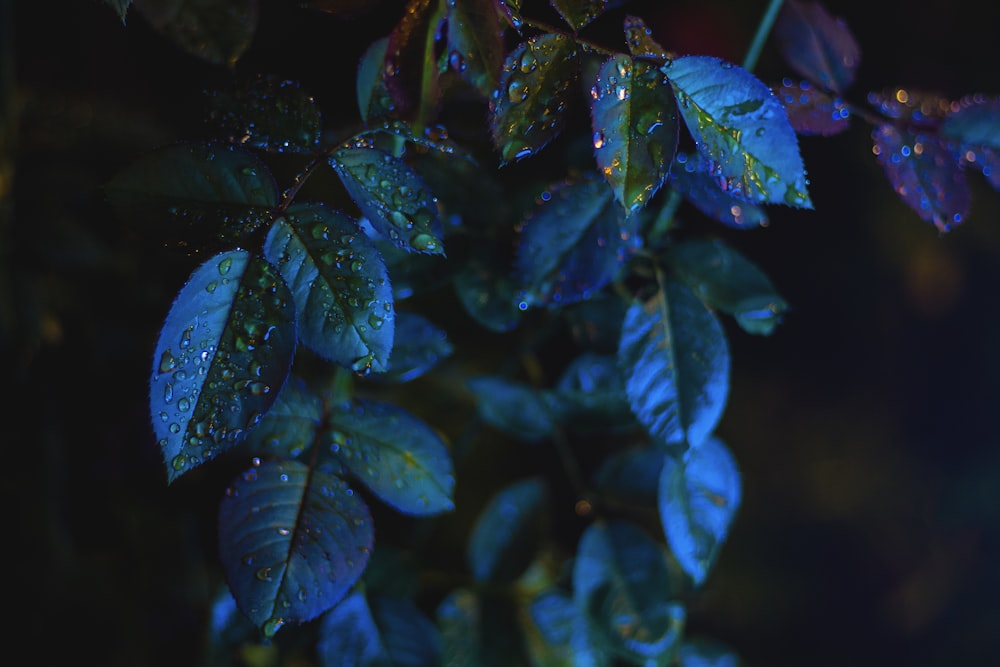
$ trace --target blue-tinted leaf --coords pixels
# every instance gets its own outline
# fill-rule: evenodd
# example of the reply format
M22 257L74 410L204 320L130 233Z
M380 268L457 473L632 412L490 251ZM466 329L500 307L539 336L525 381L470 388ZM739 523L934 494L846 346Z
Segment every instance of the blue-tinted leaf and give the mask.
M635 422L624 388L624 381L615 356L584 353L573 360L564 371L553 390L546 394L546 400L559 421L568 430L587 433L613 432L634 426Z
M697 158L678 152L671 167L670 176L671 186L696 208L707 216L730 227L738 229L751 229L767 224L768 217L764 208L737 198L720 188L715 178L707 172L708 164Z
M579 180L562 182L549 191L550 199L531 211L525 219L518 242L515 266L522 285L519 301L524 307L537 306L555 307L586 299L616 278L620 270L640 241L634 216L626 217L621 207L615 204L606 183L597 176L589 173Z
M388 667L392 665L387 649L374 620L363 590L355 590L323 616L320 626L316 649L318 661L321 667Z
M398 547L382 543L373 553L363 577L363 584L366 592L403 597L413 598L419 593L422 586L416 554L403 543Z
M782 104L766 85L743 68L711 56L684 56L668 62L662 69L672 85L681 113L702 157L710 163L712 173L721 187L736 196L753 203L781 203L804 208L812 208L807 189L807 180L796 136Z
M495 0L467 0L463 2L449 2L447 19L448 65L487 99L498 85L504 58L503 29L501 14L497 9Z
M602 66L592 89L591 118L596 161L600 170L614 191L615 197L628 212L644 207L663 184L677 148L679 129L674 96L661 71L648 61L635 59L623 53L608 58Z
M517 295L518 288L510 272L500 267L497 258L483 258L470 261L454 275L453 284L455 292L467 314L480 325L494 332L503 332L513 330L520 321L522 312L518 307Z
M178 143L152 151L116 174L105 188L112 205L122 218L140 225L141 234L153 227L153 232L160 233L159 227L179 244L191 243L192 230L197 231L203 226L220 241L238 243L256 231L270 219L271 211L278 201L278 188L267 166L251 152L223 144Z
M843 19L831 16L820 2L814 1L787 0L782 7L774 28L774 34L786 62L801 75L835 93L843 93L853 83L856 70L860 62L860 49L853 35Z
M366 566L373 543L373 527L368 507L342 480L294 461L271 461L244 471L229 487L219 509L219 554L228 582L240 608L267 636L272 636L284 623L299 623L313 619L336 604L358 579Z
M659 491L659 511L667 541L681 567L689 574L696 585L702 585L716 559L740 504L742 492L740 474L733 456L721 441L714 437L709 437L683 461L667 457L661 473Z
M322 423L322 403L319 397L309 389L300 378L292 376L286 381L272 407L261 420L259 426L250 433L248 440L255 449L262 450L288 458L296 458L313 443L317 431Z
M436 608L436 620L442 641L443 655L442 665L450 667L483 667L483 641L480 623L481 610L478 598L472 591L465 589L456 589L447 595Z
M432 254L444 254L442 239L443 233L436 202L417 173L404 161L384 151L360 146L349 146L336 150L330 161L351 197L378 232L399 247L411 251Z
M529 603L526 616L522 623L528 652L534 667L609 667L612 663L611 658L595 646L589 634L586 622L571 597L558 589L543 590Z
M963 161L980 169L987 180L994 189L1000 189L1000 100L988 99L981 95L974 95L963 99L953 106L941 125L941 135L956 144L955 150Z
M739 667L740 663L738 657L719 641L696 638L687 640L681 645L679 655L679 667Z
M661 449L653 447L630 447L607 456L594 475L594 484L597 491L604 495L625 503L642 507L656 508L660 478L665 456Z
M516 29L520 30L522 23L520 12L521 0L493 0L493 2L502 17L506 19L510 26Z
M652 437L654 444L673 454L679 454L689 448L697 448L714 429L721 417L728 393L729 371L728 345L719 322L713 313L684 285L672 281L645 300L636 300L628 310L623 325L618 357L625 379L625 388L634 413Z
M792 127L797 134L831 136L842 132L848 128L850 123L850 109L844 100L830 95L815 88L808 81L802 81L797 84L786 78L775 92L784 105Z
M438 3L433 0L408 0L401 17L388 36L384 66L384 80L396 108L404 117L411 115L422 105L436 106L439 94L438 71L433 67L425 67L425 52L428 39L435 39L440 29L438 23L443 17L438 14ZM423 99L428 92L431 99Z
M214 64L234 66L249 47L257 30L259 14L259 0L187 0L181 3L156 0L134 0L134 6L156 31L169 39L182 51Z
M549 436L554 426L553 417L542 393L526 385L498 377L483 376L467 380L467 385L476 398L477 411L481 419L488 424L518 439L529 442L536 442Z
M489 123L494 143L500 154L502 164L522 159L538 152L562 131L563 117L573 89L573 83L578 75L579 59L574 40L565 34L544 33L516 46L505 60L498 87L493 91L489 106Z
M369 604L373 618L381 634L382 642L386 647L390 662L395 667L439 667L442 654L442 644L440 635L435 625L411 600L376 594L369 594Z
M384 64L389 38L384 37L374 41L365 51L359 63L356 81L356 93L361 119L366 124L375 119L387 117L394 111L394 104L385 82L384 75Z
M393 348L391 363L386 373L377 379L392 382L407 382L423 375L453 353L453 346L448 340L445 332L421 315L411 312L399 312L396 317L396 342Z
M667 60L669 55L652 36L652 31L639 16L627 15L624 22L624 27L627 45L632 56L639 57Z
M878 161L896 192L909 207L916 211L922 220L932 223L943 233L964 221L970 207L971 193L961 163L952 153L942 139L933 134L915 133L884 123L875 127L872 132L875 153Z
M447 447L438 435L426 424L397 406L379 401L358 399L352 402L330 408L330 451L357 478L381 499L401 512L414 515L431 515L452 510L454 481L452 461Z
M664 550L636 525L621 520L591 524L580 539L573 569L574 599L596 639L613 653L629 661L649 665L665 666L671 664L681 639L685 618L684 608L679 603L671 602L672 592Z
M169 482L243 440L273 404L287 376L295 350L294 308L289 290L273 266L243 251L233 251L212 257L194 271L172 305L158 339L153 358L149 397L153 428L162 451Z
M132 0L105 0L105 3L111 7L122 20L124 23L128 9L131 4Z
M549 0L549 3L575 31L578 31L606 11L609 4L607 0Z
M671 246L668 252L668 261L676 276L701 298L709 307L734 316L741 327L749 333L767 335L771 334L788 307L787 302L779 295L768 278L755 264L719 239L692 239Z
M516 482L505 487L495 494L476 519L469 538L467 553L467 562L474 578L479 582L489 582L503 584L511 583L519 577L534 558L541 542L541 532L546 489L542 479L532 478Z
M297 204L288 208L284 216L273 225L264 243L264 255L276 265L290 288L295 301L300 341L323 358L363 374L386 371L394 337L394 315L392 290L383 260L372 242L350 218L321 204Z
M209 122L216 126L228 142L274 152L308 152L314 150L319 143L322 127L321 115L313 98L303 90L298 82L271 76L259 76L249 82L226 90L213 91L209 97Z
M913 126L917 126L926 131L939 128L945 119L953 110L956 103L943 96L925 91L896 87L885 90L868 92L867 100L880 114L902 121L906 121Z

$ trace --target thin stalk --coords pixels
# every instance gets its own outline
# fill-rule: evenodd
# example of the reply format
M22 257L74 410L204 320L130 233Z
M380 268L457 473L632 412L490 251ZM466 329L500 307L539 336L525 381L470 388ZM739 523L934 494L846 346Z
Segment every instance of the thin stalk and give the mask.
M771 0L758 25L756 32L749 48L744 58L743 64L743 68L751 72L756 66L765 43L771 31L783 4L783 0Z

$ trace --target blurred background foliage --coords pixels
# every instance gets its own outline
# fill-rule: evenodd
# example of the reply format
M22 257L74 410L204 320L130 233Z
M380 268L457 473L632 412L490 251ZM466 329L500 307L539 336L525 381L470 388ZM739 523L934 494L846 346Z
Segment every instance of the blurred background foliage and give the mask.
M869 128L858 121L844 136L800 140L816 211L773 209L769 228L743 232L710 226L763 268L792 309L771 338L751 337L726 321L734 361L730 401L719 430L743 469L745 499L729 540L689 620L690 632L711 634L732 646L748 665L993 665L1000 645L1000 459L994 407L999 395L1000 196L975 175L971 217L943 238L895 197L870 152ZM328 122L355 123L354 70L364 47L389 31L403 9L399 0L362 3L351 17L312 13L285 1L262 1L259 30L234 71L181 53L135 14L123 23L99 0L0 0L0 331L4 362L2 505L14 520L4 541L14 621L12 643L41 665L68 653L106 665L199 665L219 574L215 558L215 507L229 471L200 470L168 490L149 424L146 401L150 354L163 316L194 263L115 218L99 190L115 171L152 148L174 140L205 137L203 90L223 84L235 73L265 72L299 80L316 98ZM829 12L845 18L863 49L856 94L900 84L956 97L973 92L1000 94L994 16L973 0L956 0L923 12L900 0L828 5ZM766 3L741 0L673 0L630 3L666 48L740 61ZM478 490L544 467L550 454L487 435L458 470L456 514L444 519L436 545L440 577L461 566L462 538L485 500ZM461 433L470 411L457 389L431 384L400 400L451 436ZM504 353L502 336L484 333L443 302L438 322L458 342L455 363L472 368ZM791 74L773 48L766 48L756 74L769 83ZM501 175L516 182L535 168L525 163ZM689 226L714 225L686 211Z

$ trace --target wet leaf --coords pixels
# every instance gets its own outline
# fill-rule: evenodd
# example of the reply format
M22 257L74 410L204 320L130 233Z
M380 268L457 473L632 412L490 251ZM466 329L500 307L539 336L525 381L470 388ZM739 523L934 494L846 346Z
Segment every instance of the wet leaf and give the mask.
M311 446L322 423L322 403L318 396L310 390L300 378L293 376L286 381L272 407L264 416L257 428L249 434L248 441L253 449L273 455L277 454L289 458L298 457Z
M784 105L791 125L797 134L831 136L847 130L850 123L850 109L844 100L839 97L835 98L815 88L808 81L802 81L797 84L787 78L774 91Z
M554 426L553 417L543 393L527 385L495 376L480 376L468 380L467 384L476 399L477 412L482 420L497 429L526 442L537 442L549 436Z
M438 22L442 17L437 14L437 0L408 0L401 18L389 34L384 63L384 81L397 111L404 117L410 117L421 105L436 106L440 94L437 68L425 66L425 52L428 40L435 40L439 29ZM429 92L432 99L422 99L423 95Z
M678 455L690 448L697 448L714 429L722 414L727 398L729 379L729 357L728 346L719 321L691 291L680 283L669 281L663 288L644 300L635 300L626 314L618 353L619 363L625 378L625 388L635 415L651 436L654 444L670 454Z
M489 98L498 85L504 59L503 26L501 15L498 11L495 0L468 0L448 3L447 28L448 55L447 59L449 67L474 88L485 98Z
M661 472L659 491L659 512L667 542L680 565L698 587L704 582L720 551L741 501L742 491L740 474L733 456L721 441L714 437L709 437L683 461L668 457Z
M681 113L702 157L711 165L710 171L722 189L737 197L756 204L777 203L803 208L811 208L803 162L799 152L797 138L781 102L766 85L743 68L711 56L684 56L668 62L662 69L672 85Z
M358 146L340 148L333 153L330 162L350 195L377 232L398 246L412 252L443 255L443 232L436 201L419 176L406 162L384 151Z
M134 0L133 6L149 23L155 30L169 39L184 52L214 64L234 66L250 46L257 29L259 14L259 0Z
M735 197L728 192L719 188L716 179L707 172L708 164L697 156L690 156L679 152L671 166L670 185L703 214L732 228L741 229L751 229L768 224L768 215L764 208Z
M831 16L820 1L787 0L783 6L774 27L774 36L787 63L800 74L828 91L843 93L854 81L855 73L860 61L860 49L852 33L843 19Z
M637 57L657 59L665 61L669 58L669 54L663 48L653 37L651 30L640 17L627 15L624 22L624 27L627 45L632 56Z
M169 482L242 441L273 405L287 377L295 349L294 305L288 287L272 265L244 251L232 251L210 258L193 272L171 306L155 347L150 385L150 407L154 432L161 447Z
M389 367L384 375L378 376L379 380L403 383L422 376L452 354L454 349L445 332L420 314L413 312L401 312L396 315L395 342Z
M481 583L510 584L520 576L535 557L542 541L543 515L546 488L541 478L529 478L509 484L493 495L474 522L467 547L467 563L474 579Z
M264 244L265 257L276 266L291 290L295 302L300 340L307 347L326 359L362 374L387 371L394 338L395 317L392 290L384 263L373 243L349 217L322 204L295 204L271 227Z
M247 469L233 481L219 507L219 554L227 580L240 609L267 637L271 637L285 624L305 622L315 618L341 600L365 569L373 544L373 524L367 505L340 479L295 461L270 461Z
M511 27L520 30L522 23L522 19L520 14L521 0L493 0L493 3L496 7L502 18L505 18Z
M365 51L359 63L356 81L356 93L361 119L367 125L376 119L380 119L392 116L395 110L395 106L385 81L385 70L384 66L389 37L384 37L374 41Z
M233 86L229 89L212 91L209 95L209 108L208 119L222 134L228 142L273 152L309 152L315 150L320 140L323 121L314 99L302 89L298 82L262 75L248 82Z
M608 4L607 0L549 0L549 3L575 31L578 31L606 11Z
M432 515L450 511L454 508L453 499L454 480L452 460L447 447L438 435L426 424L398 406L380 401L358 399L351 402L331 407L329 417L330 430L328 451L379 498L399 511L411 515Z
M492 93L489 105L489 123L494 144L500 153L501 164L523 159L538 152L561 132L565 113L579 69L579 57L573 39L563 34L547 33L518 44L505 60L498 87Z

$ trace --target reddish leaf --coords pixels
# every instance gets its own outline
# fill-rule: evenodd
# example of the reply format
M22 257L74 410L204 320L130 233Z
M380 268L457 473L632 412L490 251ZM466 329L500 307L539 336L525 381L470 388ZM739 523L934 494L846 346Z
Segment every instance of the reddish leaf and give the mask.
M795 132L800 134L830 136L845 131L849 127L850 111L843 99L833 97L815 88L808 81L803 81L798 84L787 78L774 91L785 107L789 120Z
M803 76L820 85L826 90L841 93L853 83L856 69L860 61L860 48L846 24L842 19L831 16L819 2L804 2L797 0L788 0L784 5L775 26L774 33L784 57L791 67Z

